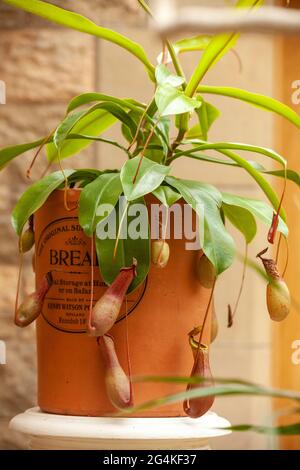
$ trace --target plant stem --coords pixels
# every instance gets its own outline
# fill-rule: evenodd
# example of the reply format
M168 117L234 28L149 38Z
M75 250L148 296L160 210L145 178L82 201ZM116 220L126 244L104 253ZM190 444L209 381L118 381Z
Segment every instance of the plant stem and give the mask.
M143 126L146 115L149 109L153 102L154 96L151 100L151 101L147 106L142 115L138 124L135 135L134 135L133 139L127 149L127 151L129 151L137 140L139 132L140 132L142 126Z
M244 259L242 277L240 287L236 301L233 311L232 318L233 319L235 318L237 311L237 310L239 303L243 290L246 274L247 265L248 259L248 243L246 242L245 250L245 254Z
M168 40L165 40L166 45L173 63L175 71L176 71L177 75L182 76L185 80L185 75L183 69L173 46ZM187 83L186 85L186 80L182 85L183 90L185 90Z
M163 38L163 40L166 44L169 53L175 70L178 75L184 77L182 78L186 78L182 67L172 44L165 38ZM149 16L154 19L153 13L152 12L148 5L146 4L144 0L137 0L140 5ZM184 90L186 86L186 82L185 81L182 85L182 86Z
M202 327L200 334L199 342L198 347L198 355L202 342L203 335L204 333L205 327L208 317L214 293L216 283L216 279L215 279L212 287L209 299L206 310L203 322Z
M202 58L200 60L188 83L186 88L185 93L188 97L193 97L193 96L196 91L198 86L208 70L216 59L218 55L220 55L226 48L232 40L234 37L236 33L232 33L234 34L231 34L226 42L218 52L217 56L212 56L209 61L204 68Z
M147 148L154 133L155 127L156 127L158 123L158 119L155 124L153 126L148 136L144 147L142 151L140 156L140 160L137 167L133 180L133 184L135 183L141 166L144 155L145 152Z

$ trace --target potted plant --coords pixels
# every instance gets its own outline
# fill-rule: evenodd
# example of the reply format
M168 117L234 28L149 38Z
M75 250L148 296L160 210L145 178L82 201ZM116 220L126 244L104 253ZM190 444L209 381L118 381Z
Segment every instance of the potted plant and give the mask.
M156 67L152 65L142 47L118 33L99 26L79 15L38 0L4 0L9 4L71 28L112 42L133 55L145 65L145 79L152 81L155 88L153 98L149 103L96 93L86 93L75 97L68 105L65 117L49 135L37 141L6 148L0 151L1 168L28 150L37 149L34 160L41 157L40 151L46 148L49 171L45 176L31 185L20 198L12 214L13 225L19 238L20 257L35 248L33 264L36 275L36 292L17 303L15 322L22 328L36 319L38 366L38 404L43 411L67 414L103 416L133 405L181 390L183 385L171 380L132 384L131 377L139 375L166 376L192 376L184 404L171 402L160 408L140 409L138 416L202 416L213 404L212 393L197 398L197 391L206 383L196 379L212 380L209 364L209 348L217 333L217 322L213 306L213 294L218 276L231 266L235 256L234 242L227 229L230 222L243 234L247 247L256 235L256 217L266 223L266 244L272 245L288 235L282 194L278 195L268 180L268 174L296 181L299 175L287 168L286 160L272 149L241 143L208 141L208 132L220 113L209 101L209 94L221 95L240 100L278 114L300 128L300 117L289 107L271 98L239 89L202 85L205 73L235 44L239 33L191 37L172 43L163 37L163 49ZM172 176L172 163L179 158L190 158L215 164L243 168L258 185L268 202L220 192L216 187L197 180L186 180ZM62 166L66 158L77 153L95 141L122 148L126 159L121 169L67 169ZM283 320L289 312L290 300L288 289L273 259L264 250L259 254L267 274L267 304L271 318L276 321ZM186 78L179 59L180 53L192 48L203 52L190 79ZM274 160L281 168L272 172L240 155L245 150ZM120 125L123 137L118 143L101 135L112 125ZM238 0L237 8L257 8L264 2L259 0ZM189 229L178 236L176 231L187 218ZM229 308L228 321L231 326L236 309ZM143 0L138 0L141 7L151 15L149 8ZM58 171L50 172L51 164L59 164ZM218 156L206 154L214 149Z

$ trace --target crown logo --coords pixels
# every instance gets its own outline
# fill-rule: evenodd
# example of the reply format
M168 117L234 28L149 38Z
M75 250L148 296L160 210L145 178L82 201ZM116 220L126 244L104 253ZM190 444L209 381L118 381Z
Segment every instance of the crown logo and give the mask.
M71 237L66 241L66 245L77 246L84 246L86 245L86 241L81 238L80 238L75 235Z

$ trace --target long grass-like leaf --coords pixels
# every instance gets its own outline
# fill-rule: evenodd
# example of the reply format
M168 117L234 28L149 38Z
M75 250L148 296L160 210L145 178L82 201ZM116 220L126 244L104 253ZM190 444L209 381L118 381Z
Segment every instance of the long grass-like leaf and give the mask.
M300 116L292 109L288 106L275 99L261 94L250 92L246 90L241 89L232 87L225 87L213 86L201 85L196 89L199 93L219 95L240 100L265 110L273 112L285 118L296 126L300 128Z

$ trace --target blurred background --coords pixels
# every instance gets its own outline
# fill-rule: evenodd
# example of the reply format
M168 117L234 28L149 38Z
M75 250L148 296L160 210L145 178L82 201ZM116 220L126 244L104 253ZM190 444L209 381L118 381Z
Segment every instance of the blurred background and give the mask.
M153 94L151 83L146 79L143 66L131 56L114 45L77 32L64 29L0 3L0 80L5 81L7 89L6 105L0 105L0 147L33 140L49 133L63 116L69 99L80 93L94 91L134 98L146 102ZM233 304L238 293L242 269L241 263L237 260L234 266L219 279L216 297L216 308L221 330L211 352L212 370L216 376L245 379L267 385L272 384L296 388L300 367L291 363L292 341L300 338L299 318L294 311L285 323L272 330L265 304L265 285L257 275L249 270L237 317L233 328L227 329L227 303ZM23 439L7 430L7 425L11 417L36 404L36 367L34 326L21 330L15 327L12 322L18 269L17 239L10 225L10 213L17 199L29 183L26 177L26 170L32 157L30 153L17 159L0 174L0 289L0 339L5 341L7 346L7 365L0 365L0 448L21 448ZM234 86L276 97L291 105L291 81L300 78L299 62L296 57L300 42L296 39L283 40L269 36L251 35L241 37L236 47L236 53L228 53L205 78L205 83L213 85ZM220 108L222 115L210 133L210 140L247 142L287 152L296 162L298 137L291 125L275 121L272 114L236 101L212 96L209 100ZM153 62L161 51L161 42L149 29L147 19L134 0L59 0L49 2L86 15L99 24L110 27L142 43ZM215 184L219 189L258 198L263 196L250 178L241 170L190 161L180 160L174 166L174 174L187 178L195 178ZM271 401L263 398L217 398L213 409L233 423L271 424ZM125 158L116 150L98 143L90 147L78 156L64 162L64 167L95 166L100 168L120 166ZM238 433L225 438L220 438L213 443L214 449L271 449L276 443L268 437L251 433ZM291 182L287 202L293 233L290 245L296 246L300 225L295 216L299 199L296 186ZM292 252L288 276L297 295L298 251ZM261 227L257 236L249 251L252 258L266 245L266 227ZM182 59L187 75L191 73L199 54L189 52ZM26 266L21 291L31 291L34 281L30 266ZM47 165L44 155L40 155L32 176L38 178ZM181 4L225 5L223 1L211 1L181 0ZM243 239L232 229L239 252L243 252ZM106 135L117 138L121 134L113 127ZM299 440L293 439L286 446L300 448ZM299 1L293 1L292 6L299 6ZM294 58L287 62L292 53Z

